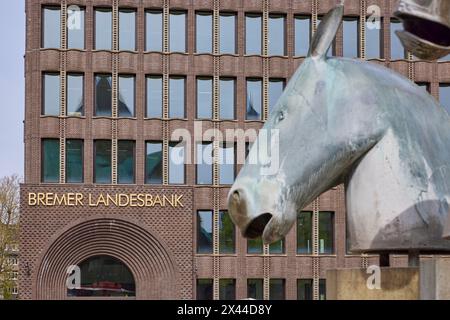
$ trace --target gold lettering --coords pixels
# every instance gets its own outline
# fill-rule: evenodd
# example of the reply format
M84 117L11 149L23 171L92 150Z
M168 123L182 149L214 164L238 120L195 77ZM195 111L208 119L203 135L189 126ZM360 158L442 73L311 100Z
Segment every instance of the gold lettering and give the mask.
M31 206L36 206L37 202L37 201L36 197L37 199L36 193L29 193L28 196L28 205Z
M53 195L55 194L51 193L46 193L45 196L45 200L46 206L52 206L54 205L54 201L53 203L51 202L55 200L54 199Z
M88 196L89 202L89 206L93 207L97 207L98 205L98 203L96 204L92 202L92 194L89 194Z
M167 196L163 195L163 200L164 204L166 201L171 205L169 206L174 207L173 200L173 195L172 196L170 200Z
M108 202L112 201L110 202L112 203L116 206L118 206L118 199L117 194L113 197L109 194L107 194L107 198L108 206L111 204Z
M84 197L82 193L76 193L76 205L78 205L83 206L83 202L82 201Z
M144 207L145 205L145 199L143 194L139 194L137 195L138 205L140 207Z
M166 206L165 205L163 201L161 199L159 195L156 195L154 201L154 205L158 204L162 207Z
M153 198L151 194L146 194L145 197L145 206L148 207L152 207L153 205Z
M129 199L129 206L131 207L135 207L138 205L136 204L137 198L137 194L130 194Z
M67 193L67 205L70 206L75 206L75 194L73 193Z
M121 207L125 207L129 205L129 199L128 195L124 194L119 194L119 206ZM124 202L123 200L124 198Z
M181 201L181 198L184 196L182 195L175 195L175 203L174 207L177 207L179 203L180 207L184 207Z
M41 204L44 206L45 206L44 197L45 199L45 194L43 193L38 193L38 197L37 195L38 201L38 205Z
M56 205L56 204L60 206L61 206L64 201L65 204L65 194L64 194L61 196L60 196L57 194L55 194L54 205Z
M106 200L103 194L100 194L97 200L97 206L100 206L98 205L103 204L105 206L107 206Z

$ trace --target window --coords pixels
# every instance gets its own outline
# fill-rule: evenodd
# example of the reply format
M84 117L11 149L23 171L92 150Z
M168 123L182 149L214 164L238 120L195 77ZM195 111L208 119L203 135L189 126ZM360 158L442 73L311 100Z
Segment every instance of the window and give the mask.
M285 83L286 82L282 79L270 79L269 82L269 113L271 113L274 108L275 107L278 100L282 94L284 89Z
M162 89L163 83L162 76L157 75L153 76L148 76L146 82L147 89L146 92L146 116L150 118L161 118L162 116L163 103L162 102Z
M119 142L118 140L117 169L118 184L133 184L135 181L135 141L121 140Z
M262 254L263 252L263 243L261 238L257 238L255 239L248 239L247 242L247 253L250 254ZM284 239L282 239L278 241L269 245L269 254L283 254L285 251L284 243Z
M43 48L60 48L61 44L61 35L60 31L61 27L61 20L60 7L43 7L42 14L42 44L41 44Z
M222 254L231 254L235 253L235 227L227 211L220 211L219 214L219 252Z
M301 211L297 217L297 254L312 254L312 211Z
M310 45L311 31L311 16L294 16L295 40L295 56L307 56L309 49Z
M212 12L197 12L196 15L196 53L212 53L212 31L213 27L212 20Z
M42 144L42 182L53 183L58 183L60 176L60 143L59 139L43 139Z
M319 279L319 300L326 300L326 279Z
M381 18L379 22L373 22L366 20L366 29L365 50L365 54L367 59L383 58L381 47L381 28L382 22Z
M269 249L269 253L272 254L283 254L285 253L285 249L284 242L285 244L284 238L274 243L270 244Z
M66 183L83 183L83 140L67 139L66 142Z
M332 254L334 250L334 212L319 212L319 254Z
M450 54L448 55L443 57L438 60L439 61L450 61Z
M11 280L18 280L18 272L14 271L12 272L11 273Z
M246 55L256 54L258 55L262 54L262 16L259 14L247 14L245 18L246 22Z
M235 119L235 79L231 78L220 78L220 119L223 120L231 119Z
M67 11L68 15L67 24L67 47L70 49L85 49L85 9L80 7L80 10L72 10L71 6L69 6Z
M146 165L145 163L146 170L146 176L145 180L147 184L162 184L162 142L146 142Z
M185 78L177 76L171 76L169 83L169 118L185 118Z
M440 103L447 111L450 115L450 83L446 83L444 84L440 84L439 87L439 97Z
M95 8L95 50L112 50L112 13L111 8Z
M170 33L169 37L169 41L170 51L175 52L186 52L186 13L181 11L170 11L170 22L169 20L170 27L169 33Z
M219 183L222 184L233 184L235 177L235 148L234 143L223 143L219 148L219 167L220 165L219 174L220 172Z
M213 79L209 77L201 77L197 79L197 119L212 119L212 93Z
M235 300L236 283L236 279L220 279L219 282L219 299L222 300Z
M94 182L99 183L106 184L111 183L111 141L107 140L98 140L94 142L95 167L94 168Z
M298 279L297 282L297 299L300 300L313 300L313 279Z
M18 293L18 288L17 287L13 287L12 290L12 294L17 295Z
M185 184L185 147L183 143L175 142L170 142L169 145L169 165L168 170L169 180L169 184Z
M96 74L95 77L95 116L112 116L112 76L107 74Z
M213 152L213 142L205 142L197 144L197 160L196 158L197 163L196 167L197 175L197 184L212 184L212 174Z
M421 88L429 93L430 93L430 83L428 82L417 82L416 84Z
M269 286L269 299L272 300L285 300L285 280L283 279L270 279Z
M43 76L43 84L42 115L51 115L58 116L60 113L60 77L59 73L44 73Z
M10 257L12 258L8 258L8 264L14 266L18 265L18 259L14 257Z
M136 11L131 9L119 9L119 50L128 50L132 51L136 50L136 21L135 19L136 15Z
M269 17L269 36L268 34L269 41L268 45L269 55L277 55L284 56L286 51L285 34L285 16L281 15L275 15L271 14Z
M247 90L246 113L246 120L258 120L262 119L262 79L247 79Z
M236 54L236 15L233 13L225 13L221 12L220 15L220 54Z
M146 51L163 51L162 44L163 46L163 31L162 33L163 25L163 16L162 11L157 11L151 10L146 12Z
M67 76L67 116L84 116L84 76L81 74L70 74L70 72Z
M358 17L344 17L343 22L343 56L351 58L358 57L358 44L359 40L358 33Z
M81 289L68 289L66 294L70 297L135 297L135 293L136 289L135 282L133 275L129 269L124 263L117 259L109 256L95 256L85 260L79 265L81 277Z
M213 212L209 210L202 210L197 212L197 253L202 254L209 254L213 252Z
M118 84L118 111L119 117L134 117L135 113L135 75L119 75Z
M213 298L213 279L197 279L197 300L212 300Z
M249 298L257 300L263 300L264 296L263 295L263 279L248 279L247 282L247 298Z
M391 60L400 59L404 59L406 55L406 53L403 46L402 45L400 40L394 31L401 30L403 29L402 22L396 19L391 19L390 27L391 45Z

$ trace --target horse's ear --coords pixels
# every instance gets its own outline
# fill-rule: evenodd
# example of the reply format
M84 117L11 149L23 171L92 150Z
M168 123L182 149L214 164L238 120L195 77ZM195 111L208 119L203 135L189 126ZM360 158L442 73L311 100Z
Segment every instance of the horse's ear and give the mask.
M344 8L343 4L339 4L334 8L330 10L319 25L313 38L312 41L308 56L313 57L317 57L324 58L334 39L341 23L343 18Z

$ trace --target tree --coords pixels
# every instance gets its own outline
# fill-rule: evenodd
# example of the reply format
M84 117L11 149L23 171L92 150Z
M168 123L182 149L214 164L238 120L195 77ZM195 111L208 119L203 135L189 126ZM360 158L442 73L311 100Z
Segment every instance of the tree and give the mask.
M16 175L0 178L0 294L6 299L10 298L12 294L12 290L15 285L15 280L13 279L14 263L12 263L12 259L15 253L11 249L18 244L19 232L19 220L20 212L19 208L20 202L19 190L20 178Z

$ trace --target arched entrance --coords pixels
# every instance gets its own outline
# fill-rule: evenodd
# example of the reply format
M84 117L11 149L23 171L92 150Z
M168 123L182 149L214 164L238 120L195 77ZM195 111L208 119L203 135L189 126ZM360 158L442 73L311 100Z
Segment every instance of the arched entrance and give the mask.
M69 299L66 283L68 267L77 266L81 269L90 267L98 270L102 263L104 268L107 261L103 257L110 257L109 262L122 270L125 279L125 267L132 276L134 283L135 299L177 299L179 291L177 278L178 273L173 262L172 254L168 252L168 247L151 232L134 221L103 216L73 223L59 232L43 252L36 271L36 286L34 290L34 299ZM101 280L103 276L96 275L97 280ZM121 277L110 277L110 280L119 279ZM93 285L94 276L92 281L85 280ZM124 282L124 286L132 283Z

